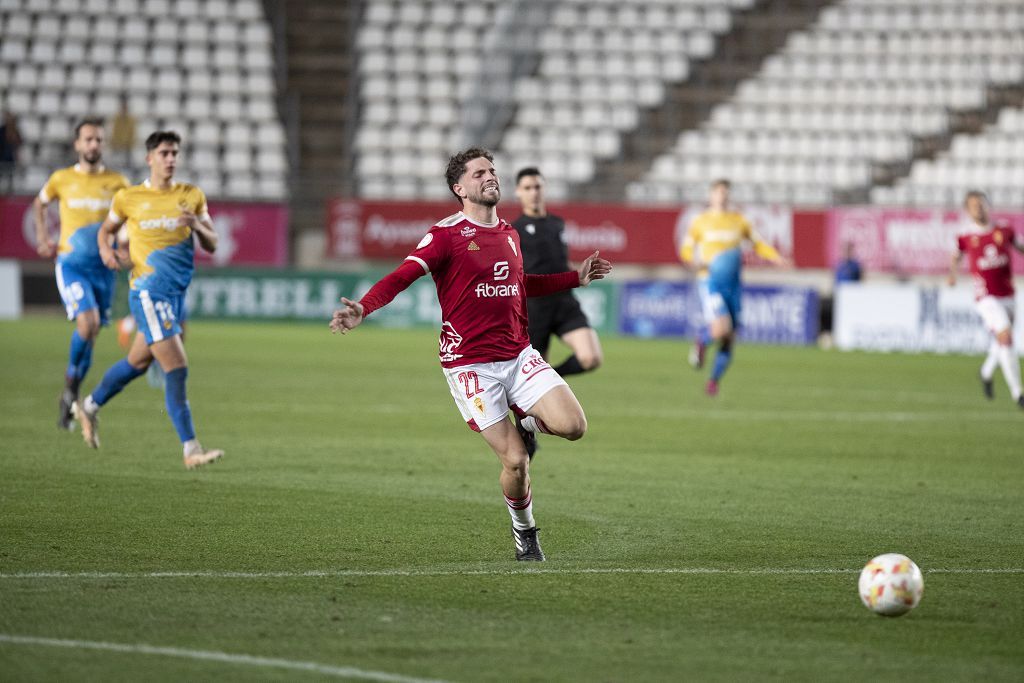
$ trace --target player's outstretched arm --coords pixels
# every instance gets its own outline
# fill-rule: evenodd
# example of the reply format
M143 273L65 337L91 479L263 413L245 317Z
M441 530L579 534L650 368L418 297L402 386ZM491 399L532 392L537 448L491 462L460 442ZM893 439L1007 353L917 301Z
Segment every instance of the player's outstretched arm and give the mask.
M599 251L595 251L582 262L578 271L579 275L580 287L588 286L592 281L602 279L611 271L612 265L608 260L604 259L599 256Z
M332 333L340 333L344 335L350 330L358 326L363 320L364 307L359 302L355 302L343 297L340 300L344 307L335 311L332 319L329 324Z

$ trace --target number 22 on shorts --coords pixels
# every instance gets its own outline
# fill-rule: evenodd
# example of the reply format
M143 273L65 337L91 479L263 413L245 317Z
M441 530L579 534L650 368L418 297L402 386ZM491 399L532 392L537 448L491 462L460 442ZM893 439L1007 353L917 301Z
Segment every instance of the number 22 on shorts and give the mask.
M480 386L478 376L475 371L460 372L457 379L464 387L467 399L471 399L475 396L483 391Z

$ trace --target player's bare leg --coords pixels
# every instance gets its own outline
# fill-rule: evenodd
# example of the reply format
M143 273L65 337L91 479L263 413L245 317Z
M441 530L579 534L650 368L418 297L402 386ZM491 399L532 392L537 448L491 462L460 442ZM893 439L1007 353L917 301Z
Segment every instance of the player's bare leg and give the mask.
M193 469L214 462L224 455L224 451L219 449L204 449L195 435L190 406L187 400L185 387L188 371L188 364L185 350L180 334L153 343L150 347L150 351L165 373L165 399L168 413L183 444L183 458L186 469Z
M80 384L91 364L93 346L100 330L100 317L98 309L93 308L79 313L75 319L75 331L72 335L67 372L65 376L65 385L59 399L58 427L67 430L72 429L73 405L79 398Z
M564 385L553 388L542 396L527 413L528 417L522 420L522 427L531 432L548 434L574 441L582 438L587 429L587 421L582 407L569 387Z
M582 327L568 332L561 336L561 340L572 350L573 355L555 369L563 377L569 375L593 370L598 368L603 360L603 354L597 333L592 328Z
M497 455L502 467L500 481L505 499L512 521L512 535L515 542L517 561L543 561L545 557L539 543L538 532L532 513L532 497L529 474L529 458L522 440L514 425L509 420L505 419L484 429L480 433Z
M706 392L708 396L716 396L719 388L719 382L731 362L732 350L734 342L734 328L731 316L726 315L715 318L710 325L711 337L720 345L713 366L711 376L706 386Z

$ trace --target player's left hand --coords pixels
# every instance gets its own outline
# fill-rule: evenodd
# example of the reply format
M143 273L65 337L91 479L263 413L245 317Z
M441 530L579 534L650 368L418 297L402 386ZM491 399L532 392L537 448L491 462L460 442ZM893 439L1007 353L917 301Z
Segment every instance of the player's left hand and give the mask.
M198 222L196 214L188 210L183 210L178 219L177 224L180 227L190 227L194 229Z
M599 256L599 251L595 251L581 263L578 273L581 287L587 286L593 281L602 279L612 270L612 265L608 260L604 259Z

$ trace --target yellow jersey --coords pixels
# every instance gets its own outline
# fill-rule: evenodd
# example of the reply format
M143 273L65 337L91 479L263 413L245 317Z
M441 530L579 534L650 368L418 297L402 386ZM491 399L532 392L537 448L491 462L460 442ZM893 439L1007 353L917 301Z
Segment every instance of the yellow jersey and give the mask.
M694 260L695 252L699 247L700 263L700 277L707 277L711 266L720 256L729 261L739 260L742 243L746 241L751 242L758 256L771 260L779 260L782 256L758 235L748 220L740 213L733 211L719 211L707 210L694 218L689 227L680 250L680 256L683 261L690 262ZM738 262L735 267L738 275Z
M209 218L206 196L198 187L184 183L176 183L166 190L153 188L148 181L122 190L115 195L110 211L111 220L126 223L130 256L133 266L130 279L132 289L145 289L171 296L182 294L190 283L194 269L194 246L191 226L177 224L184 211L190 211L202 218Z
M39 199L45 205L55 200L59 202L60 232L58 251L58 261L83 268L94 269L105 268L99 258L97 235L99 227L110 208L113 197L118 191L129 186L128 180L121 174L102 167L96 172L92 173L82 170L79 164L55 171L50 177L39 193Z

